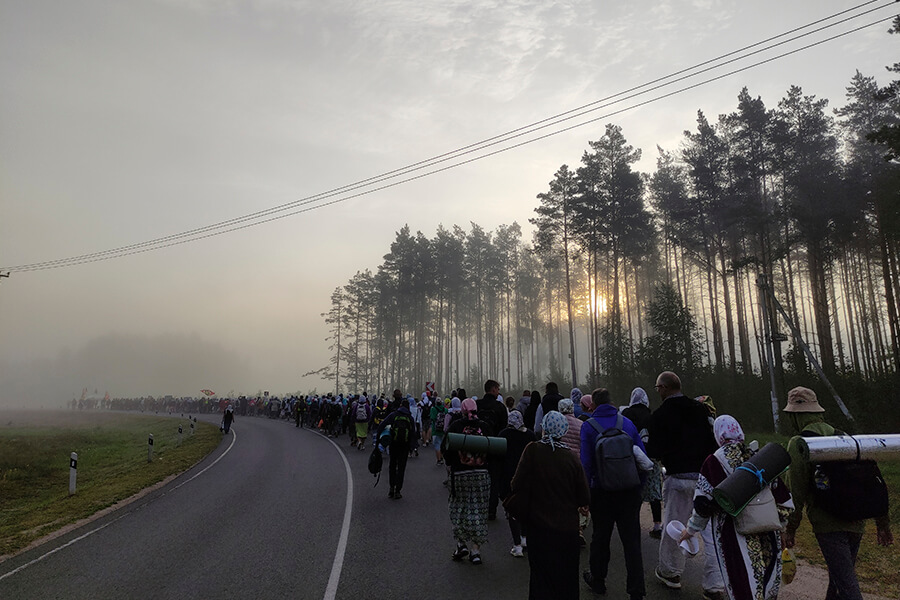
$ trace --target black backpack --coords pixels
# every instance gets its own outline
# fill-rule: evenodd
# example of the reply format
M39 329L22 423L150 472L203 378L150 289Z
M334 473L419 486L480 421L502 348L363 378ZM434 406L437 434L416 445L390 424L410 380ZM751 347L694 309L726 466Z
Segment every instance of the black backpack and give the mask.
M889 502L887 486L876 462L871 460L861 460L857 451L857 459L844 461L827 461L813 464L813 496L815 504L833 516L846 521L856 521L884 516L888 513ZM819 437L819 433L805 431L801 433L805 437Z
M410 433L412 429L412 422L411 417L404 414L398 413L394 418L391 424L391 443L408 443L410 440Z
M641 484L633 450L634 442L631 437L623 431L624 419L621 414L617 414L615 426L602 430L597 420L593 417L587 421L599 434L595 442L594 448L596 480L601 489L608 491L621 491L637 487Z
M369 457L368 465L368 469L371 474L376 477L375 487L380 480L380 475L383 465L383 457L379 449L377 443Z

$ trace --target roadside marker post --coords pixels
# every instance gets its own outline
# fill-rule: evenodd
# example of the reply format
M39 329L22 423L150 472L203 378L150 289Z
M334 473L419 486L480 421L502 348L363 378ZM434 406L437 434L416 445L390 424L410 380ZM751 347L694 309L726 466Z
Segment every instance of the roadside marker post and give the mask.
M74 495L76 490L77 466L77 453L72 452L70 456L70 467L69 490L69 495Z
M154 442L153 433L149 434L148 443L148 462L152 462L153 450L153 446Z
M181 424L179 424L178 429L178 445L180 446L182 442L182 437L183 429Z
M195 427L193 421L191 421L190 426L190 436L193 436Z

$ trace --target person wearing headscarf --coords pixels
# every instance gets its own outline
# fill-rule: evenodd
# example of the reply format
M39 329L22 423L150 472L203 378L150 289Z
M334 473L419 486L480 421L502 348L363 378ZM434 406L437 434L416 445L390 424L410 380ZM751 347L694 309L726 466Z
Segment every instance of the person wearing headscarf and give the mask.
M418 446L422 431L422 416L421 409L412 395L407 395L407 401L410 413L412 417L414 425L414 432L415 442L410 447L409 456L412 457L413 453L418 457Z
M590 417L595 408L591 394L585 394L580 398L581 413L578 417L582 422L587 421Z
M653 460L653 468L646 480L642 492L642 501L650 503L653 525L649 533L650 537L657 539L661 539L662 529L662 464L657 460ZM622 415L634 423L645 445L647 444L649 438L648 427L651 416L651 410L648 395L643 388L637 387L632 391L628 408L622 411Z
M580 416L582 411L581 410L580 400L584 394L578 387L573 387L570 393L570 399L573 404L573 413L576 418Z
M523 414L517 410L512 410L509 415L507 426L497 435L507 440L507 449L503 459L503 467L500 480L500 498L505 500L510 493L511 482L522 454L526 446L535 440L534 433L525 426ZM523 557L524 549L527 545L525 524L515 518L507 511L507 517L513 542L510 554L515 557Z
M693 513L680 539L684 540L705 530L710 524L712 547L723 579L722 590L704 590L703 597L715 600L773 600L777 597L781 580L781 533L777 531L748 535L737 532L733 518L722 510L713 498L713 489L743 463L751 458L752 452L744 443L744 433L738 422L730 415L721 415L714 420L714 436L719 447L702 465L695 492ZM783 524L793 508L790 493L779 478L770 484Z
M563 441L572 453L580 460L581 444L581 432L583 421L575 416L574 412L573 399L565 399L560 400L558 405L559 411L566 419L568 424L568 429L563 439ZM580 543L582 547L586 546L586 542L583 533L589 523L589 515L580 515L579 527ZM577 392L579 403L583 395L578 388L574 388L572 396L576 396L575 392Z
M828 569L829 579L826 600L844 599L857 600L862 598L855 569L855 565L859 548L866 526L866 521L847 521L832 514L816 504L814 494L815 485L814 470L807 453L802 452L803 437L837 435L836 429L825 421L825 411L819 403L814 391L805 387L795 387L789 391L784 416L793 435L787 447L792 462L787 477L796 507L795 511L789 516L784 536L785 545L789 548L794 546L796 531L802 521L804 508ZM875 520L877 543L882 546L890 546L893 541L889 513Z
M446 462L450 469L451 492L449 502L449 512L457 547L451 557L455 561L460 561L467 557L474 566L482 564L480 548L487 540L487 524L491 482L487 466L487 456L479 453L448 449L444 454ZM452 422L446 432L473 436L490 436L494 433L489 424L478 418L476 401L468 397L460 403L461 418Z
M514 409L522 413L523 417L531 401L531 390L524 390L522 397L518 401Z
M543 418L541 440L526 446L511 484L511 493L527 495L529 508L523 519L528 526L530 576L529 583L529 600L578 600L580 593L578 576L579 562L579 515L588 513L590 494L586 478L580 463L562 441L568 428L567 418L557 411L549 411Z

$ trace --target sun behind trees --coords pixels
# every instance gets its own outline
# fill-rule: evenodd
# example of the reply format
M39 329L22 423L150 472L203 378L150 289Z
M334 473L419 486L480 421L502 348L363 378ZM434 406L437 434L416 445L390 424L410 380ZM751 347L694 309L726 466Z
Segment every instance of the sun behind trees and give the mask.
M883 159L889 148L866 137L898 125L898 102L871 78L857 73L847 89L847 105L830 112L827 103L793 85L773 109L743 88L735 111L710 120L702 111L677 150L658 150L656 171L646 175L633 170L642 153L628 144L621 127L609 123L601 139L589 142L577 170L563 164L537 198L532 240L525 239L517 222L491 232L472 222L468 229L438 226L433 238L401 228L376 273L360 272L334 293L328 317L334 359L321 372L334 380L338 391L422 387L425 381L437 381L438 390L476 386L487 377L502 379L507 394L538 387L550 378L562 386L607 386L620 393L652 379L661 369L677 368L692 391L721 396L726 408L753 427L770 428L765 340L756 277L767 273L774 291L828 375L864 421L877 413L878 428L900 425L892 384L900 360L898 310L900 294L900 165ZM782 392L797 382L814 383L809 363L793 342L775 343L776 380ZM778 335L789 330L770 309L771 326Z

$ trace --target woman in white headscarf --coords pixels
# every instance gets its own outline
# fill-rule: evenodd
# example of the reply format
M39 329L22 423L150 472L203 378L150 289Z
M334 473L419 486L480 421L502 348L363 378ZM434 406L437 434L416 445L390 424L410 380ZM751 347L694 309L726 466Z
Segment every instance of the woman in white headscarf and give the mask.
M579 514L585 514L589 511L590 494L585 474L580 462L561 441L568 428L568 420L557 411L550 411L542 419L542 440L528 445L523 453L511 485L512 494L523 494L527 499L527 514L521 515L528 527L530 576L529 600L576 600L580 597L579 582Z
M736 531L734 519L722 510L713 498L713 489L744 462L751 458L752 452L744 443L744 432L736 420L728 415L721 415L714 422L714 433L719 449L707 458L701 469L694 498L693 514L682 536L683 540L702 531L711 522L713 544L724 582L724 590L719 597L734 600L774 600L778 594L781 577L781 531L744 535ZM793 503L787 487L778 477L770 485L783 525L793 508Z
M650 537L657 539L661 539L662 527L662 464L657 460L653 460L653 469L648 476L642 488L642 501L650 504L653 526L649 533ZM643 388L637 387L632 391L629 405L621 414L634 423L645 445L647 444L649 437L647 428L651 417L651 410L648 396Z

